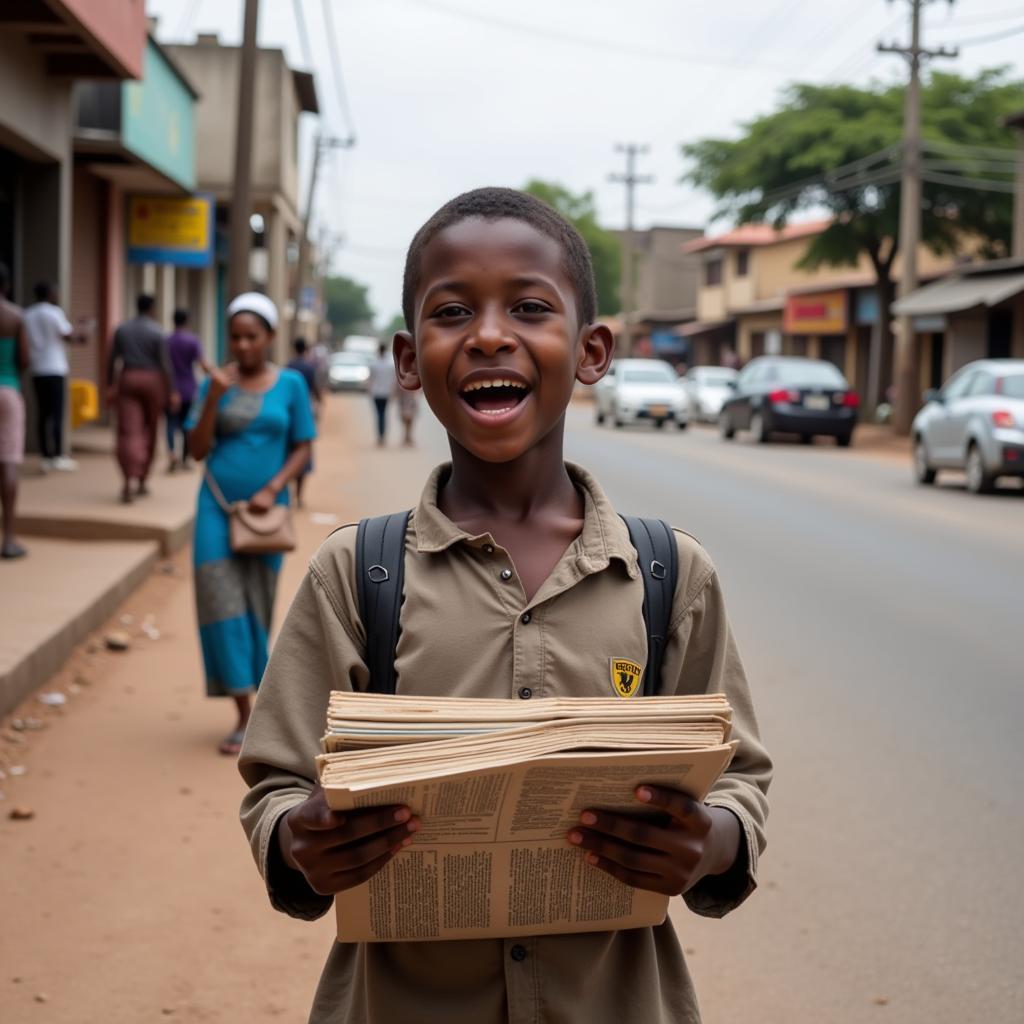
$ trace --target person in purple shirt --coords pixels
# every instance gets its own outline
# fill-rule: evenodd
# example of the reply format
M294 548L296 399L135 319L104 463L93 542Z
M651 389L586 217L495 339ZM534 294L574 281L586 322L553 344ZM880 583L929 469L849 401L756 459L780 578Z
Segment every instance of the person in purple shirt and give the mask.
M175 389L182 399L176 413L168 409L166 413L166 433L169 456L168 471L174 473L179 467L188 468L188 453L184 428L197 388L193 367L197 364L209 375L210 367L203 356L201 344L197 336L188 330L188 311L178 308L173 315L174 330L168 337L167 341ZM177 437L181 435L181 456L177 455Z

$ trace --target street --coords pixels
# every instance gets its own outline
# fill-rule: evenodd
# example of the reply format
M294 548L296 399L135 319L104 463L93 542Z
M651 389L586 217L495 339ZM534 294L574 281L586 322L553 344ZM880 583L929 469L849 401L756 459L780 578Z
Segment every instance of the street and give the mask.
M1008 899L1024 831L1019 793L1024 757L1014 734L1022 712L1017 625L1024 554L1019 538L1021 492L972 499L956 485L917 489L903 460L866 451L721 441L712 429L614 431L593 426L590 406L572 406L567 454L595 470L618 509L668 518L699 537L719 567L766 738L777 767L760 889L741 911L721 922L674 914L708 1021L949 1022L1020 1020L1024 1006L1019 964L1020 900ZM214 751L230 717L223 704L203 699L187 551L175 558L176 575L156 574L118 612L137 622L151 613L162 634L122 655L81 648L49 690L79 680L66 714L32 704L49 725L18 749L27 773L5 783L9 803L32 808L33 820L0 822L7 891L0 947L0 1016L6 1022L301 1020L333 930L329 919L309 926L270 911L236 819L241 784L231 762ZM336 521L413 504L428 469L445 455L445 438L424 409L418 450L374 450L365 398L332 398L322 429L306 512L299 515L300 552L287 560L279 597L279 619L314 547Z

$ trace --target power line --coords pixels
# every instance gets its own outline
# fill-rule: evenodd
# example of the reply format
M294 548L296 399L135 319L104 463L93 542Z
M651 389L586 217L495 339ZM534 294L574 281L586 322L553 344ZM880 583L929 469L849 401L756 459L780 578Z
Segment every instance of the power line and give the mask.
M580 35L549 28L542 29L533 25L493 16L435 0L404 0L410 3L453 17L476 22L494 28L526 34L532 39L544 38L582 47L602 50L619 54L676 62L684 61L689 64L699 64L714 67L730 67L739 71L761 69L785 72L791 71L792 66L740 57L733 58L725 56L713 57L700 53L628 45L612 40Z
M304 11L302 4L302 0L293 0L293 6L303 58L306 67L312 69L314 65L311 46Z
M1010 194L1014 193L1016 186L1013 181L1000 182L995 180L945 174L929 170L926 162L923 166L924 173L921 175L924 181L937 184Z
M968 46L981 45L1006 39L1024 33L1024 23L1013 28L990 34L961 40L957 41L959 46Z
M331 4L331 0L322 0L322 6L330 55L332 74L342 116L346 124L350 136L354 139L356 134L344 82L335 26Z
M176 34L176 39L183 39L190 28L201 4L201 0L190 0L185 9L179 21Z

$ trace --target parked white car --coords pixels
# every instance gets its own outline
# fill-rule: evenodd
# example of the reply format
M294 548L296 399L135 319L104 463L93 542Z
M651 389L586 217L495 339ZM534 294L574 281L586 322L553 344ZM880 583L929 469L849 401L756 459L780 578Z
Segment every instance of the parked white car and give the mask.
M357 352L342 351L334 353L329 357L327 373L328 388L332 391L366 391L370 375L368 357Z
M698 421L717 422L722 405L731 394L738 374L736 370L727 367L715 366L698 366L690 369L684 378L684 382L690 402L691 415Z
M1024 359L987 359L973 362L963 367L939 390L925 392L925 404L913 421L914 474L920 484L933 484L939 469L966 470L968 490L975 494L991 491L1000 476L1024 476Z
M608 418L617 427L644 421L653 423L656 428L662 428L666 422L674 422L680 430L686 428L689 418L689 401L683 383L670 365L658 359L621 359L613 362L607 374L596 387L596 422L602 425Z

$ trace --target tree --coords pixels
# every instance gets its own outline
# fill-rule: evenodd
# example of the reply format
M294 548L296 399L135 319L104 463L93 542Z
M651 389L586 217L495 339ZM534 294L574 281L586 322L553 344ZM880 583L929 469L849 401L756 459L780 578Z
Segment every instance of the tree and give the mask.
M524 191L546 202L574 225L587 244L590 251L596 280L598 299L598 314L605 315L617 313L620 309L619 288L621 257L619 243L615 235L598 224L596 207L592 191L576 195L560 184L532 178L525 187Z
M374 314L367 297L367 287L362 285L351 279L343 276L330 276L323 279L323 291L326 308L326 316L332 327L335 336L339 337L358 332L372 322Z
M793 85L784 92L780 109L745 124L737 140L706 139L681 147L691 166L682 179L710 191L721 203L716 216L730 215L740 223L768 221L780 227L798 210L823 207L833 215L830 227L811 239L801 267L854 265L866 253L875 272L884 352L891 348L888 310L895 296L892 272L897 253L900 195L900 148L903 124L903 86ZM1008 80L1006 69L993 69L972 78L934 71L925 81L922 92L922 131L924 159L922 242L937 253L952 253L966 245L986 256L1006 255L1011 231L1011 201L1004 190L1011 175L1009 161L1011 140L1002 119L1024 107L1024 83Z

